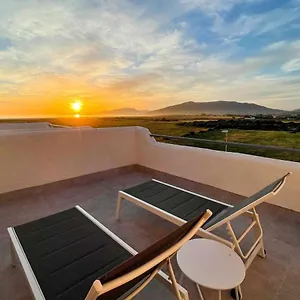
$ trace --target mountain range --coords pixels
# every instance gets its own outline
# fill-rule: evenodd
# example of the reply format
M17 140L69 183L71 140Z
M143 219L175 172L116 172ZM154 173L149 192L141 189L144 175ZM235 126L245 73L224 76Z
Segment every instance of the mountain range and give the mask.
M243 103L232 101L225 101L203 102L193 102L191 101L167 107L162 109L151 111L150 114L160 115L185 114L189 115L198 114L210 114L223 115L227 114L238 115L244 115L269 114L279 114L285 112L282 110L274 109L259 105L251 103Z
M223 101L201 102L196 102L190 101L179 104L166 107L161 109L149 111L143 111L137 110L133 108L124 108L107 111L102 113L104 115L127 116L135 116L140 115L144 116L151 115L151 116L158 115L197 115L202 114L225 115L229 114L236 115L251 115L266 114L276 115L288 113L290 114L295 113L299 113L300 109L298 110L288 111L277 109L275 109L252 103L244 103L233 101Z
M103 115L107 115L122 116L129 116L144 115L148 113L148 111L137 110L133 108L123 108L119 109L116 109L102 112Z

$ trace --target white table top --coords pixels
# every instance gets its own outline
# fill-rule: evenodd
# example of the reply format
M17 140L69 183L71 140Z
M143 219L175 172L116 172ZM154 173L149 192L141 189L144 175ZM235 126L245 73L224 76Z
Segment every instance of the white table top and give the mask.
M226 290L231 289L241 284L245 276L245 267L243 262L239 256L230 248L222 244L222 243L206 239L193 239L188 242L178 251L177 256L178 265L183 273L194 282L205 287L217 290Z

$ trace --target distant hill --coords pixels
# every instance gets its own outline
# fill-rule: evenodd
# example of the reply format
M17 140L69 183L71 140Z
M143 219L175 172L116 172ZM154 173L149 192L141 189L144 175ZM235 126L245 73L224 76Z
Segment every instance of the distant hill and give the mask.
M295 109L297 110L293 110L292 113L300 113L300 109Z
M209 114L224 115L228 114L237 115L246 115L269 114L280 114L286 112L278 109L273 109L263 106L251 103L244 103L232 101L224 101L202 102L191 102L185 102L180 104L167 107L149 112L149 114L154 115L180 115L184 114L188 115L203 114Z
M276 115L286 113L300 113L300 109L289 112L283 110L275 109L270 108L252 103L244 103L233 101L222 101L200 102L194 102L190 101L175 105L169 106L161 109L149 111L138 110L133 108L123 108L106 111L102 112L101 115L112 116L129 116L162 115L197 115L201 114L220 115L225 115L229 114L236 115L251 115L266 114Z
M120 109L116 109L108 111L105 111L101 114L106 115L124 116L132 116L143 115L147 114L147 111L135 110L137 109L131 108L122 108Z

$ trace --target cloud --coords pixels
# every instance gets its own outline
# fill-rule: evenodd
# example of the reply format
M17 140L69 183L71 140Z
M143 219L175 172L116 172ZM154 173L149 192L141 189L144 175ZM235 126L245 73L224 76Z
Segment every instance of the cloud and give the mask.
M67 111L70 98L81 97L87 101L85 107L90 107L90 111L99 110L104 106L120 107L125 103L132 101L132 106L149 109L179 102L191 100L200 101L226 99L245 101L271 101L270 98L282 99L282 106L286 105L284 101L294 101L298 92L294 78L299 67L299 41L278 36L279 30L288 31L292 26L296 26L299 19L299 10L295 3L262 13L243 10L237 16L229 18L233 11L244 5L259 5L263 0L232 0L224 1L220 0L128 1L124 0L104 1L80 0L68 1L48 0L38 6L34 0L22 0L0 1L0 74L1 96L9 98L12 103L18 103L21 107L34 106L34 102L44 111L49 108L54 113L55 107L63 107L60 111ZM254 53L247 53L247 49L239 44L241 39L250 38L255 41L268 32L267 42L259 46ZM194 25L193 17L197 16L196 20L205 19L201 24L201 30L192 30Z
M300 71L300 58L295 58L297 59L292 59L287 62L284 65L283 63L282 69L286 72Z
M181 0L182 4L186 5L189 9L192 9L197 8L203 10L204 12L211 13L217 13L226 12L230 11L233 7L239 4L246 3L253 3L261 1L262 0L229 0L225 1L221 0Z
M214 21L212 31L224 37L231 38L238 37L242 37L249 34L256 35L261 35L267 33L274 33L278 30L291 23L295 21L300 21L300 9L297 7L289 7L287 8L282 8L274 9L270 11L264 13L252 14L241 14L238 18L234 20L229 22L224 19L224 17L219 14L213 15Z

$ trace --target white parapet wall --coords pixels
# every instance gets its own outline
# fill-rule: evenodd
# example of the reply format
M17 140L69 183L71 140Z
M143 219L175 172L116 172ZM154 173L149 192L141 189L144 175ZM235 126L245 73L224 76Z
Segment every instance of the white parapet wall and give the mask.
M211 150L156 142L151 136L148 129L140 127L123 127L96 129L91 128L50 130L28 132L27 130L0 135L0 193L31 187L116 168L137 164L153 169L229 191L235 193L248 196L288 172L294 173L288 179L285 187L276 197L269 199L271 203L300 212L300 163L277 160L235 153L216 151Z
M136 150L135 127L125 127L127 128L83 129L66 129L46 131L30 132L25 132L17 134L12 134L0 135L0 193L6 192L49 183L93 173L135 164L137 156Z
M51 128L51 124L48 122L8 122L6 123L0 123L0 130L22 130L20 129L29 130L43 129L47 129Z
M146 128L137 128L138 154L138 161L140 165L184 178L209 185L235 193L242 195L249 196L278 178L291 171L293 175L288 178L286 185L276 197L270 198L269 202L274 204L300 212L300 163L279 160L248 155L244 154L216 151L192 147L182 146L156 142L154 138L150 137L150 133Z
M14 134L16 135L21 134L26 132L31 133L29 132L43 131L54 130L50 123L46 122L38 122L34 123L34 122L29 123L23 122L18 122L16 123L0 123L0 135L5 135Z

